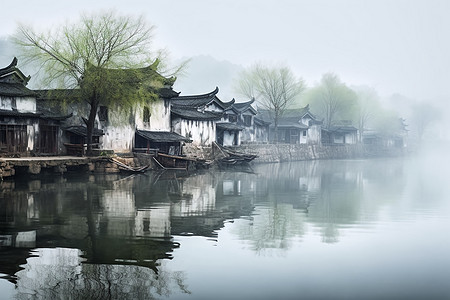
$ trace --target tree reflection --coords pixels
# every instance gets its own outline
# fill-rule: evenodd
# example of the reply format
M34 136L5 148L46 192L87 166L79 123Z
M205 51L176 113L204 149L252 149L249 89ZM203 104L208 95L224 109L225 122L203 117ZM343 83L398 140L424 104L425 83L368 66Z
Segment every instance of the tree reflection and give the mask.
M78 249L56 248L58 249L38 249L34 251L33 257L28 258L25 268L17 273L18 281L17 280L18 299L33 297L47 299L155 299L161 296L169 297L175 290L180 290L184 293L191 293L184 284L184 272L171 272L162 270L157 274L150 269L138 266L94 264L83 263Z
M404 176L401 164L353 161L312 161L305 162L259 165L254 167L255 173L211 171L195 174L175 172L151 173L141 176L98 175L84 176L68 175L56 178L43 176L31 181L6 181L0 184L0 271L20 288L21 297L35 295L44 298L62 295L66 298L86 298L91 296L111 298L151 298L179 293L190 293L185 284L185 273L168 270L165 265L179 245L172 237L180 235L192 235L218 239L220 230L231 220L241 219L230 228L253 251L260 255L283 254L298 240L310 234L319 234L323 243L338 243L345 228L377 218L377 214L388 203L395 200L402 191L401 180L390 182L388 178Z

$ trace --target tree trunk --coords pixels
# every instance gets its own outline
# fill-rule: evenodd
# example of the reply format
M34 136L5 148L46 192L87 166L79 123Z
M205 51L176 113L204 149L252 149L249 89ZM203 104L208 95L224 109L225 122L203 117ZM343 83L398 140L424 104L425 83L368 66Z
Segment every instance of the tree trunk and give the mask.
M278 144L279 140L278 142L278 117L275 117L274 122L274 143L277 144Z
M91 107L87 124L87 152L87 156L92 156L93 153L92 148L92 141L95 122L96 117L99 104L97 97L93 96L93 98L90 102Z

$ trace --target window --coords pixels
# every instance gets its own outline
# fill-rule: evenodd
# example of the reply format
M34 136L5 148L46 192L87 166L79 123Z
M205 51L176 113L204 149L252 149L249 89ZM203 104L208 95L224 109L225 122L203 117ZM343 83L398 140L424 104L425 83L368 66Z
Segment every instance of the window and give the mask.
M100 106L99 109L98 116L100 121L102 121L107 122L108 120L108 108L105 106Z
M248 127L252 125L251 124L252 116L248 115L244 115L244 125Z
M237 122L237 116L235 115L228 115L228 118L229 122L235 122L233 123Z
M146 123L150 123L150 118L151 116L149 108L146 105L143 110L143 122Z
M307 131L305 131L307 130L303 131L303 136L306 137L307 135Z

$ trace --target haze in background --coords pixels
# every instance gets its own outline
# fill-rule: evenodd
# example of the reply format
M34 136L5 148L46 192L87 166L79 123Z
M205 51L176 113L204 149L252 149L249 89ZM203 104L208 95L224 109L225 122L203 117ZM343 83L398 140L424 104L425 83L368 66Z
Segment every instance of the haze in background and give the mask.
M394 1L382 0L361 1L357 0L260 1L256 3L249 0L238 1L182 0L160 1L90 1L62 2L46 0L37 2L2 2L2 26L0 30L0 65L5 66L11 62L14 52L5 46L4 39L15 31L17 22L31 24L38 30L77 19L80 13L111 9L127 14L144 15L150 23L156 25L155 48L168 48L174 62L187 57L193 57L186 75L178 78L175 88L183 94L206 93L219 86L219 96L225 101L235 98L244 101L233 92L231 82L239 70L258 61L288 65L311 86L315 85L325 72L334 72L349 86L369 86L375 88L386 104L407 115L402 100L408 99L407 104L426 103L447 115L446 108L450 93L447 88L450 75L450 21L448 17L450 2L445 0L398 0ZM445 122L440 124L439 128L449 125Z

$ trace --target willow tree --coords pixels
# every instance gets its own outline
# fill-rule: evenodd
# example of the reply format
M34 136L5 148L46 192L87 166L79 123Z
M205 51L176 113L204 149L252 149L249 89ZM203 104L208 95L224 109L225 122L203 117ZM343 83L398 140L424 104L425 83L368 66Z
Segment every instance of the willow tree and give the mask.
M123 109L130 108L138 102L157 97L155 90L163 85L163 76L152 76L159 67L158 53L151 51L154 27L146 23L142 17L120 16L113 12L107 12L102 14L82 15L78 22L56 27L45 33L38 33L28 26L20 25L14 39L21 50L21 56L25 61L38 65L43 84L53 88L66 88L76 89L79 94L78 101L86 101L89 106L89 113L87 117L87 136L88 154L92 154L92 138L96 115L101 104L107 106L113 104Z
M294 103L298 96L302 93L305 88L305 84L303 80L296 77L289 67L272 67L261 64L256 64L240 73L237 81L236 90L238 93L250 99L255 98L258 104L268 111L270 116L274 123L275 131L275 141L278 141L278 127L279 121L286 109Z

